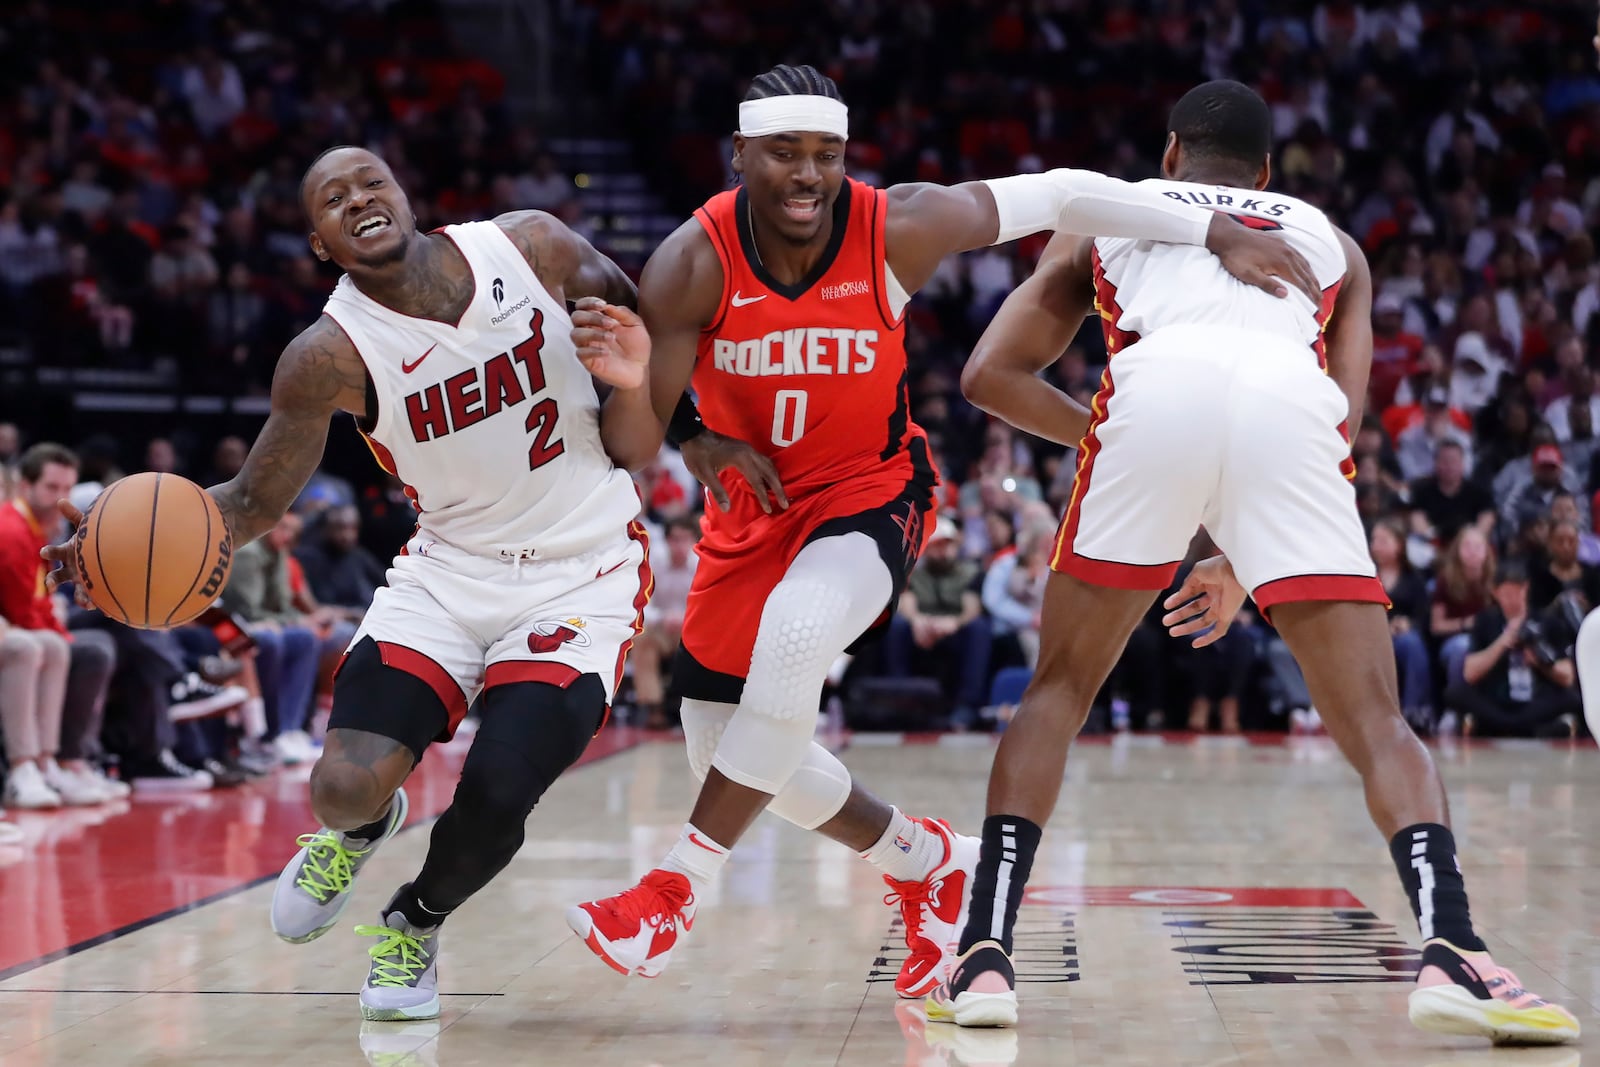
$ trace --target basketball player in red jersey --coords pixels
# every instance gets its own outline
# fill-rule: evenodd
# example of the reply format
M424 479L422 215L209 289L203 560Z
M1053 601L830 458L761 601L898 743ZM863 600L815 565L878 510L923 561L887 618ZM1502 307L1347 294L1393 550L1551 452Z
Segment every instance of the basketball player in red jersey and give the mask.
M655 252L642 275L640 312L654 344L650 387L612 393L604 439L614 460L634 467L654 457L692 375L704 424L690 408L675 423L687 458L720 507L708 510L674 673L692 769L705 782L689 823L662 866L625 894L571 908L568 922L595 952L623 974L657 975L693 921L698 893L763 808L854 848L880 870L903 911L910 954L895 984L901 996L919 996L938 981L976 854L974 839L958 837L940 820L910 818L855 785L841 762L812 740L825 672L836 657L886 613L933 528L937 474L924 432L910 421L902 311L944 256L1054 228L1207 245L1241 278L1282 293L1280 278L1311 286L1308 265L1287 245L1199 209L1097 174L1060 171L955 186L911 185L881 191L844 177L847 111L833 82L810 67L780 67L757 78L741 107L733 164L743 186L713 198ZM606 315L585 309L573 321L605 333ZM730 465L744 477L718 477Z
M1580 1025L1568 1012L1535 996L1492 959L1473 927L1438 770L1401 715L1384 590L1375 575L1349 482L1340 474L1350 452L1343 424L1359 425L1372 358L1370 272L1360 248L1311 204L1269 190L1272 116L1259 94L1237 82L1217 80L1190 90L1172 110L1162 178L1142 184L1176 198L1219 205L1301 247L1326 290L1310 301L1266 301L1185 248L1056 235L1031 278L1008 297L963 371L963 390L974 403L1025 431L1080 448L1076 479L1046 588L1038 668L996 754L969 917L951 979L926 999L927 1018L969 1026L1010 1026L1018 1008L1010 955L1014 922L1041 834L1059 793L1069 747L1134 626L1173 577L1196 527L1203 524L1228 555L1200 563L1167 603L1170 632L1203 647L1225 634L1248 592L1292 649L1330 734L1363 780L1368 811L1386 839L1425 943L1409 1018L1427 1031L1488 1036L1496 1042L1558 1043L1577 1039ZM1037 374L1058 358L1092 307L1101 313L1110 358L1092 414ZM1192 413L1215 426L1196 435Z
M359 1008L369 1020L429 1019L440 1014L436 966L444 918L496 876L522 845L527 817L547 787L578 758L601 725L649 592L650 575L633 482L604 454L594 379L635 387L645 379L648 342L621 353L580 351L565 301L593 295L618 306L634 303L634 285L620 269L557 219L534 210L419 233L406 195L383 160L362 148L339 147L316 158L300 186L314 254L346 271L320 318L290 343L277 364L268 417L237 477L211 489L237 545L273 528L317 468L334 414L353 413L387 468L404 479L419 511L417 534L394 562L338 672L325 748L310 775L310 801L321 828L301 836L277 883L271 906L272 929L285 942L311 942L334 925L363 866L406 821L404 782L432 743L449 739L480 692L482 721L449 807L436 823L423 867L359 933L376 938ZM70 544L46 549L52 588L73 578ZM82 515L62 505L75 526Z

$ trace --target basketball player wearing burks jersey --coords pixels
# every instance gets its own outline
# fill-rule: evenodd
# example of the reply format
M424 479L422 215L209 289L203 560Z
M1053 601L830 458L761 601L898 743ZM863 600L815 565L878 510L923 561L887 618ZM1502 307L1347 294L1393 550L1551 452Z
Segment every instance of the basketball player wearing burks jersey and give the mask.
M382 909L380 923L356 931L377 938L359 1005L368 1020L425 1019L439 1015L436 965L442 920L504 867L521 845L526 817L547 786L579 756L602 724L648 595L650 578L635 489L602 450L595 378L626 387L643 381L648 344L622 352L581 352L564 302L598 296L615 305L633 304L634 288L620 270L557 220L539 211L418 234L407 198L382 160L365 150L341 147L314 161L301 186L315 254L347 271L318 321L287 347L274 378L271 413L237 478L212 490L238 544L250 541L275 524L317 467L334 411L354 413L382 463L405 481L420 513L417 533L394 562L338 672L326 746L310 777L311 803L323 827L306 836L279 878L271 907L272 926L284 941L307 942L327 931L346 904L356 873L407 818L403 782L432 741L448 739L479 693L482 721L451 805L437 822L421 872Z
M1011 953L1013 927L1040 837L1058 796L1069 746L1133 628L1173 577L1198 524L1227 555L1201 562L1167 603L1170 632L1209 645L1226 632L1248 591L1294 652L1328 731L1363 779L1368 809L1385 838L1425 941L1409 1016L1422 1029L1523 1042L1562 1042L1578 1037L1576 1019L1523 989L1515 976L1495 964L1472 925L1439 775L1401 715L1384 589L1376 578L1349 482L1346 425L1359 425L1371 362L1371 279L1361 249L1311 204L1269 191L1271 114L1256 92L1236 82L1211 82L1187 93L1172 110L1162 179L1140 184L1167 197L1233 215L1301 249L1317 275L1320 297L1273 301L1229 278L1207 259L1177 246L1056 236L1032 277L1007 298L963 374L963 390L975 404L1028 432L1080 447L1075 485L1058 540L1046 591L1038 668L996 755L969 917L951 979L926 999L927 1018L971 1026L1013 1025L1018 1017ZM1057 359L1092 307L1101 313L1110 361L1090 413L1038 375Z
M657 975L694 920L698 897L742 833L764 808L852 847L881 871L903 914L909 952L895 984L901 996L919 996L940 978L976 854L975 843L939 820L910 818L858 787L838 759L812 740L825 673L836 657L886 613L933 528L936 472L924 433L910 421L903 313L910 294L925 283L944 256L1052 228L1205 244L1266 285L1273 270L1292 277L1305 269L1297 252L1207 212L1090 172L1060 171L950 187L919 185L880 190L847 179L842 172L848 113L832 82L809 67L780 67L757 78L740 110L733 165L743 185L712 199L652 255L641 280L641 313L654 345L650 390L615 390L605 408L632 413L607 424L606 448L629 466L652 459L692 376L704 431L679 426L686 459L719 505L708 510L675 673L691 767L704 784L689 822L663 864L625 894L572 907L568 922L595 952L621 973Z

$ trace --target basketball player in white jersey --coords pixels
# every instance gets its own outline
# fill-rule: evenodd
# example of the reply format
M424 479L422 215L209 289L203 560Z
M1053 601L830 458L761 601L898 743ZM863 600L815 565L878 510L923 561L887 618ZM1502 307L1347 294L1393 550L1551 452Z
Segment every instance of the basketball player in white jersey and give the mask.
M1162 179L1141 184L1279 233L1306 256L1324 289L1319 305L1296 292L1279 301L1238 283L1193 248L1118 239L1054 238L1034 275L1007 299L963 372L963 391L975 404L1028 432L1080 448L1075 486L1052 561L1037 672L996 754L971 908L953 975L927 999L928 1018L966 1025L1013 1025L1017 1015L1010 950L1013 924L1043 827L1056 803L1068 750L1094 697L1156 592L1169 585L1197 526L1203 524L1226 555L1201 563L1167 605L1172 633L1206 645L1223 635L1248 591L1296 655L1327 729L1364 780L1369 811L1386 838L1425 940L1420 973L1409 1003L1412 1021L1428 1030L1552 1044L1577 1038L1576 1019L1522 989L1514 976L1494 964L1472 927L1440 780L1428 754L1401 717L1384 591L1369 557L1349 481L1346 425L1359 425L1371 359L1371 280L1360 248L1308 203L1268 191L1271 124L1267 106L1249 87L1223 80L1188 92L1172 111ZM1063 352L1092 306L1101 313L1110 360L1091 414L1036 374Z
M310 942L334 925L359 869L407 819L403 782L432 742L448 740L480 692L482 720L450 808L438 819L421 873L384 907L380 924L356 929L377 939L360 1005L366 1020L430 1019L439 1014L435 967L442 920L501 870L522 844L525 819L548 785L576 760L603 723L651 586L648 554L633 483L602 450L595 377L624 388L644 382L649 343L579 354L565 302L591 296L625 308L635 303L635 288L619 268L555 218L532 210L419 234L405 194L382 159L360 148L340 147L318 157L301 182L312 251L346 270L319 320L287 346L275 373L270 414L238 477L211 490L240 545L272 528L317 468L334 413L353 413L381 464L403 480L420 513L417 532L395 561L339 668L325 748L310 777L311 802L322 828L305 836L278 881L270 912L274 931L286 941Z

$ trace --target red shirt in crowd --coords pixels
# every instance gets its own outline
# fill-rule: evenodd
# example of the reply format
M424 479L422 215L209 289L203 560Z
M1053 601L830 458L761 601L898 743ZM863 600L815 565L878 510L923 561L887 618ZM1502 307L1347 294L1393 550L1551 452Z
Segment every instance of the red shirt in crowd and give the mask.
M14 500L0 504L0 616L21 629L65 631L55 613L45 582L48 565L40 556L40 551L49 543L46 534L24 501Z

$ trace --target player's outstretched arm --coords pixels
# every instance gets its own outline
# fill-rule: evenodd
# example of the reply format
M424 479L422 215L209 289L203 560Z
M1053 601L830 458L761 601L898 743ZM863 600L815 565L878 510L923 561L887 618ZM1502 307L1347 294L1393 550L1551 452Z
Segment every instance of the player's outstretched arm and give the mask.
M1087 431L1091 414L1082 405L1038 375L1061 356L1092 309L1094 298L1089 239L1058 232L1048 245L1034 273L1007 297L979 340L961 375L961 391L972 404L1028 433L1064 444L1077 445Z
M1373 290L1369 266L1361 247L1343 230L1337 232L1346 257L1347 272L1325 331L1326 353L1329 374L1345 394L1349 405L1348 429L1353 437L1362 420L1372 361L1373 338L1371 324Z
M1225 215L1165 195L1156 189L1089 171L1059 168L1042 174L1028 174L948 186L920 183L897 185L888 190L890 203L886 225L886 249L896 276L909 293L924 285L945 255L1010 241L1047 229L1098 237L1115 237L1204 246L1219 257L1230 274L1282 298L1294 285L1315 301L1320 293L1313 270L1301 254L1282 239L1241 226Z
M270 414L236 478L210 489L238 547L257 538L277 523L314 473L324 452L330 418L338 409L362 414L366 407L366 375L364 365L347 336L325 315L290 342L278 362L273 381ZM44 548L40 554L48 561L61 564L46 575L49 592L77 579L71 535L65 542ZM64 500L58 507L75 532L84 514ZM79 603L90 607L79 584Z
M322 316L289 344L278 361L272 385L270 412L239 473L232 480L210 488L232 533L236 547L252 541L272 528L281 519L317 468L324 452L330 419L339 410L365 415L367 406L365 365L347 336L330 317Z

